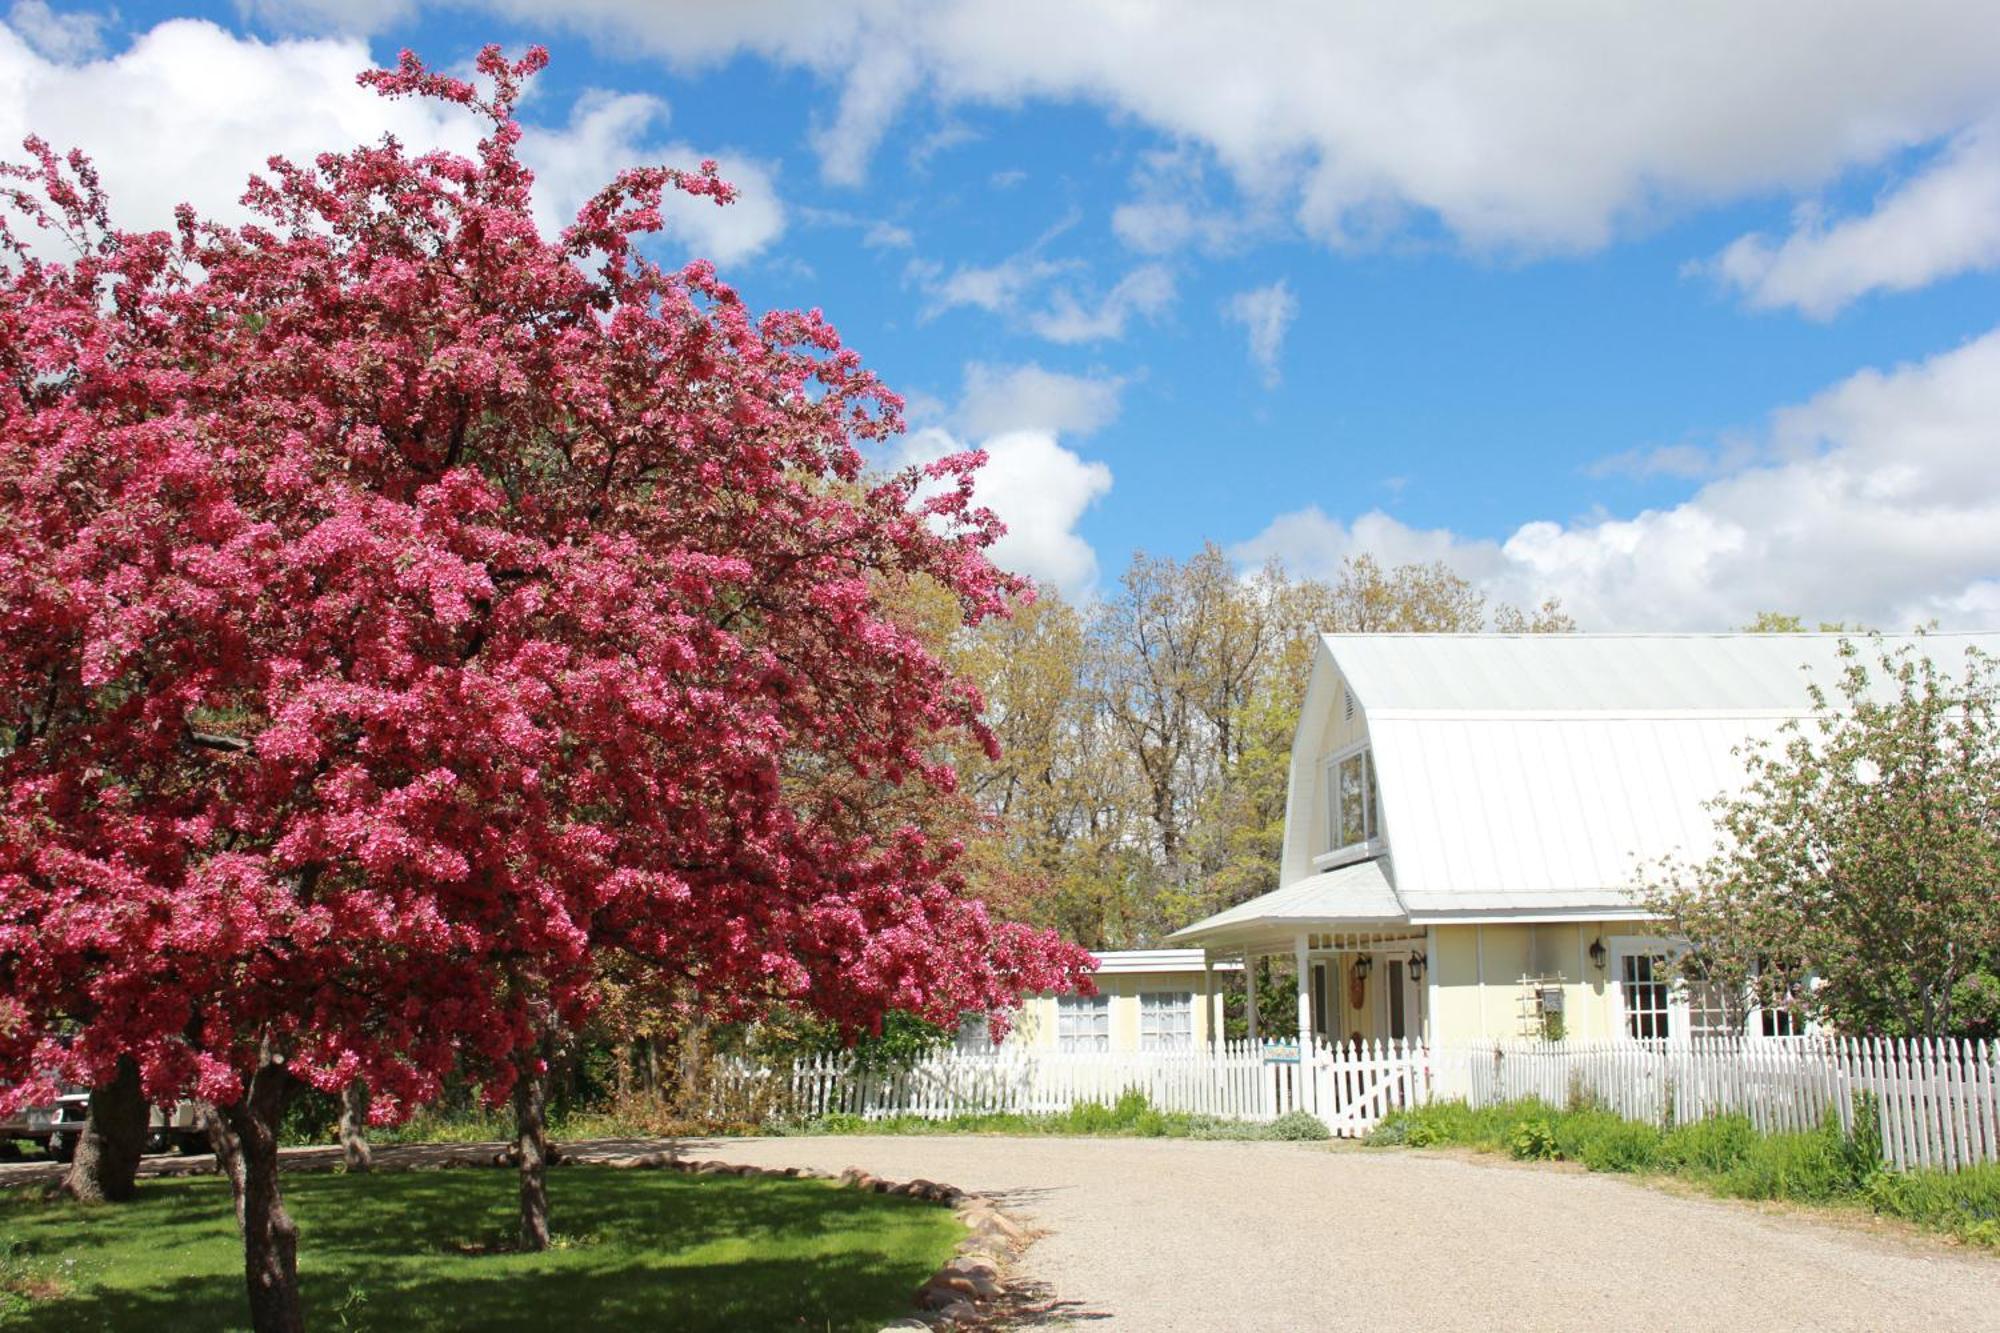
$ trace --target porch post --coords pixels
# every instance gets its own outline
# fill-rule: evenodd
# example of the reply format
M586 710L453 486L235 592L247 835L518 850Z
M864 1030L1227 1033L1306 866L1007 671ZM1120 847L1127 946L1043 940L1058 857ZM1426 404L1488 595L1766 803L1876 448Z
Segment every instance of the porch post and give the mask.
M1214 973L1212 956L1204 949L1202 1002L1207 1046L1211 1052L1219 1050L1219 1024L1217 1020L1218 1010L1215 1001Z
M1312 1026L1311 979L1307 932L1300 932L1295 936L1296 992L1299 1037L1298 1090L1301 1104L1310 1110L1317 1110L1316 1081L1313 1075L1314 1035Z
M1308 951L1308 934L1301 932L1295 937L1296 991L1299 1032L1302 1054L1311 1045L1313 1038L1311 996L1311 978Z
M1246 982L1246 1015L1247 1039L1254 1046L1259 1039L1257 993L1256 956L1246 948L1244 955L1244 974Z

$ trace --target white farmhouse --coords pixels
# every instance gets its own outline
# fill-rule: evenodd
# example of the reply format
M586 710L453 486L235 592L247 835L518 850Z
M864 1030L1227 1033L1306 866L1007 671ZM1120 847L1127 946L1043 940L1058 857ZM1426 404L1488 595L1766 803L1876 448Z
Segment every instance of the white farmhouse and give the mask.
M1176 932L1168 942L1200 950L1209 965L1280 956L1297 969L1301 1025L1330 1040L1495 1038L1560 1030L1578 1038L1698 1035L1712 1018L1661 981L1654 967L1669 947L1633 898L1640 867L1668 854L1698 858L1715 844L1707 801L1744 781L1738 748L1812 712L1809 682L1839 699L1836 684L1846 665L1838 635L1362 635L1322 637L1294 744L1279 888ZM1967 648L2000 655L2000 633L1888 637L1889 651L1908 645L1959 675ZM1782 1031L1785 1015L1760 1015L1753 1030ZM1860 641L1861 661L1873 667L1874 649Z

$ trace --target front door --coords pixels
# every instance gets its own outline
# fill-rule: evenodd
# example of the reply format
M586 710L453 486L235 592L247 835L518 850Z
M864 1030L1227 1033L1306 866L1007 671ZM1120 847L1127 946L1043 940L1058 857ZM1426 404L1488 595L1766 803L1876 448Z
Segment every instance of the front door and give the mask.
M1392 1041L1418 1041L1423 1035L1422 993L1420 984L1411 977L1406 960L1396 958L1387 964L1387 980L1384 990L1385 1011L1383 1029Z

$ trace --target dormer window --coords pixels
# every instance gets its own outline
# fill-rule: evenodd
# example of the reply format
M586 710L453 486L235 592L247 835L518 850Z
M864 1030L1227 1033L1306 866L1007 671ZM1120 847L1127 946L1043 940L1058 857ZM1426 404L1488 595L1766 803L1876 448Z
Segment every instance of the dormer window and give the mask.
M1333 756L1326 766L1325 785L1328 796L1328 845L1324 855L1329 859L1355 859L1378 851L1381 834L1376 778L1369 748L1361 746Z

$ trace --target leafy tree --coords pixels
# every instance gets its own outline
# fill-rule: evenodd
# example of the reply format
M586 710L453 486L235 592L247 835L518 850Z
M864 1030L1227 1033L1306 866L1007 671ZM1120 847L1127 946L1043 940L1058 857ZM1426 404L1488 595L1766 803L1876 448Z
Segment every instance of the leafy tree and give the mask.
M1815 683L1811 721L1789 724L1777 742L1748 747L1746 787L1712 802L1722 836L1721 850L1697 865L1664 867L1649 880L1647 899L1691 943L1681 974L1709 982L1742 1023L1741 997L1812 1011L1849 1030L1936 1038L1991 1021L1994 965L2000 954L2000 680L1993 661L1970 649L1959 676L1910 646L1885 651L1878 640L1872 669L1852 641L1841 646L1848 664L1831 694Z
M365 83L468 108L490 123L475 160L382 144L272 168L245 196L259 221L230 228L181 212L174 234L117 232L88 160L28 141L32 164L4 169L15 222L0 225L0 963L0 1107L46 1096L53 1078L103 1084L129 1055L152 1099L204 1098L243 1236L253 1326L298 1329L296 1231L279 1198L276 1133L295 1090L367 1084L373 1118L395 1120L462 1068L522 1111L522 1243L545 1241L537 1102L557 1041L587 1019L607 957L634 958L724 1015L782 997L855 1035L899 1009L940 1024L1080 981L1088 959L1049 936L995 921L960 889L959 848L850 795L859 784L950 794L956 780L939 747L966 735L990 745L975 690L884 609L883 586L923 578L948 591L968 626L1004 612L1022 586L985 558L1000 526L970 502L974 454L866 482L858 446L898 430L898 405L817 313L752 314L705 262L668 272L636 252L671 190L726 202L715 171L627 170L553 240L536 232L513 107L544 52L511 63L490 47L477 60L483 86L429 71L410 55ZM69 245L64 262L29 249L23 224Z

